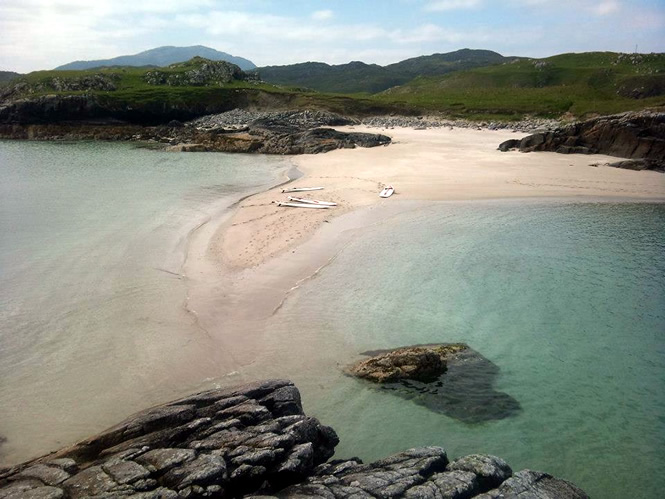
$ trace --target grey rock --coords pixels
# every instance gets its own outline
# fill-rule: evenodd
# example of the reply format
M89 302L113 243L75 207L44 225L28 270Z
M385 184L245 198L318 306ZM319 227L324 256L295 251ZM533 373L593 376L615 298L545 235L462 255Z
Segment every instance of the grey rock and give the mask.
M50 466L42 464L37 464L26 469L18 474L16 478L34 478L39 480L46 485L57 485L69 478L70 474L59 468L54 466Z
M506 480L512 476L512 468L503 460L495 456L489 455L474 454L456 459L447 466L447 470L452 471L465 471L470 472L477 476L479 488L483 492L497 487Z
M196 457L196 452L191 449L165 448L163 449L157 449L147 452L137 459L139 462L146 465L151 466L154 471L162 471L192 460Z
M465 471L458 471L441 472L434 475L421 485L411 488L406 492L405 497L412 499L464 499L476 496L479 492L478 479L473 473Z
M338 440L334 430L303 414L299 391L291 383L283 380L269 380L244 386L202 392L140 413L104 432L71 447L2 472L0 476L0 499L36 498L47 499L94 497L113 498L132 497L142 499L221 497L295 497L356 498L412 497L417 498L459 498L472 497L490 484L495 485L484 497L501 497L511 493L526 497L585 497L576 494L581 491L570 484L536 472L522 472L501 484L511 469L501 460L492 456L468 456L449 463L446 451L439 446L411 449L368 464L357 458L329 462Z
M661 112L641 111L601 117L570 125L542 133L538 133L522 138L518 145L513 139L502 143L498 147L503 152L517 147L521 152L544 151L552 151L564 154L603 154L635 160L646 160L637 168L637 163L617 162L616 166L633 169L651 169L659 171L665 171L665 113Z
M589 496L583 491L570 482L556 478L546 473L529 470L523 470L516 473L499 487L477 497L484 499L510 499L514 498L525 499L588 499Z
M120 484L125 484L137 481L144 478L148 477L150 473L148 470L139 464L133 461L117 460L110 460L102 465L102 469L112 477L114 481Z

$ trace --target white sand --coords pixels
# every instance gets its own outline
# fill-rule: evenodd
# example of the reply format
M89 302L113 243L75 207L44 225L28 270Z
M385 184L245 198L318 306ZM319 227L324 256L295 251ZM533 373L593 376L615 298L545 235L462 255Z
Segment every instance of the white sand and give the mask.
M241 204L229 226L219 234L215 246L216 255L232 268L243 268L255 266L299 244L311 236L322 223L338 215L360 207L403 200L458 200L503 198L592 196L608 198L665 199L665 175L654 172L635 172L600 165L619 160L613 157L598 155L566 155L542 152L533 153L501 152L496 149L502 141L519 136L509 131L498 131L459 129L435 129L429 130L396 129L381 132L393 137L393 144L384 147L337 150L326 154L297 156L294 162L305 175L292 186L324 186L325 190L309 193L312 198L338 202L339 207L329 210L312 210L278 207L270 202L277 200L286 200L287 195L276 189L251 197ZM396 189L395 195L385 201L377 196L383 184L392 184ZM355 131L379 132L380 130L355 127Z

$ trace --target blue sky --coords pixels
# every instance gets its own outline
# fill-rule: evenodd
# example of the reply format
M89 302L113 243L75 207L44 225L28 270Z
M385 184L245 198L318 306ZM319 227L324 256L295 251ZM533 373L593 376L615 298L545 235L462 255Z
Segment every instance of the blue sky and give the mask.
M259 66L310 61L320 61L335 64L358 60L370 63L387 64L415 56L466 48L492 49L505 55L543 57L565 52L602 51L633 52L665 52L665 0L386 0L288 1L254 0L238 1L220 0L0 0L0 69L23 72L50 68L75 60L98 59L130 54L163 45L204 45L252 60Z

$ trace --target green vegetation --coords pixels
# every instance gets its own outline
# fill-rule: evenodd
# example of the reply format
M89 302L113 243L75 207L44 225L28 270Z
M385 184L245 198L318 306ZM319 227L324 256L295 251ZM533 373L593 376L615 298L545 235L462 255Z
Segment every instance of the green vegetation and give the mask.
M390 89L376 96L377 100L394 103L398 102L425 110L442 112L458 116L489 117L504 119L519 119L525 114L555 117L568 112L576 116L595 114L608 114L630 110L665 106L665 54L621 54L605 53L565 54L543 59L517 59L512 62L457 72L438 77L419 77L402 86Z
M7 83L21 76L19 73L8 71L0 71L0 85Z
M266 109L301 108L320 109L356 116L391 113L408 114L437 113L472 119L519 120L526 114L547 117L558 117L566 113L581 117L593 114L606 114L652 107L665 108L665 54L626 54L608 53L564 54L544 59L507 59L490 51L459 51L451 54L440 54L412 59L386 67L356 63L333 67L349 82L347 90L363 85L373 85L396 67L403 74L419 74L406 83L379 92L325 93L301 87L282 86L261 81L230 64L198 58L161 68L116 67L76 71L38 71L14 80L0 89L0 100L10 100L22 97L39 97L47 94L92 96L102 109L101 115L146 121L178 118L187 119L201 114L219 112L238 107L252 107ZM331 67L317 62L291 66L292 70L307 73L310 78L329 78ZM349 77L348 71L362 72L367 78L358 80ZM486 65L462 70L450 68L478 64Z
M418 76L430 76L441 75L456 71L496 64L510 60L493 51L464 49L453 52L413 58L383 67L375 64L367 64L356 61L340 65L332 65L316 62L309 62L283 66L268 66L256 70L261 79L271 83L315 90L321 92L351 94L360 93L374 94L394 86L406 83Z

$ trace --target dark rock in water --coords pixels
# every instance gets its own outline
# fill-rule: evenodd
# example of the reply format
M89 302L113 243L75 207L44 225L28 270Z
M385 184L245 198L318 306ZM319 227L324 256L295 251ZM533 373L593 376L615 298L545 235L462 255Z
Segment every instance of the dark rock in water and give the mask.
M514 148L523 152L542 151L551 151L567 154L603 154L625 158L646 160L642 169L665 170L665 113L642 111L602 117L571 125L547 132L534 134L517 141L513 139L501 143L498 148L504 152ZM616 167L630 167L634 164L620 162Z
M486 499L523 498L546 499L585 499L589 497L584 491L567 481L556 478L549 474L530 470L523 470L516 473L504 482L498 488L476 497Z
M366 360L360 361L346 371L354 376L379 383L385 383L408 379L425 382L434 381L447 370L447 358L469 347L461 344L452 345L420 346L402 348L378 355Z
M500 369L490 361L470 348L466 347L445 355L447 370L432 380L420 381L416 379L407 379L403 377L381 384L380 389L387 390L399 396L451 417L467 423L476 423L507 418L516 414L521 410L519 402L509 395L494 389L494 383ZM383 354L378 358L385 358L386 351L382 352L366 352L365 355ZM444 344L440 345L425 345L430 349L440 347L450 347L451 345ZM348 374L357 375L349 371Z
M139 413L105 432L68 448L0 472L0 499L37 498L51 499L93 497L116 498L129 497L146 499L219 497L230 498L245 496L295 498L309 497L408 498L529 497L540 498L561 497L575 499L587 497L581 490L569 483L546 474L526 470L511 476L511 467L495 456L473 455L460 458L450 463L445 450L439 447L411 449L367 465L357 458L329 461L338 440L334 430L303 414L299 391L289 381L271 380L240 387L207 391Z

